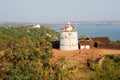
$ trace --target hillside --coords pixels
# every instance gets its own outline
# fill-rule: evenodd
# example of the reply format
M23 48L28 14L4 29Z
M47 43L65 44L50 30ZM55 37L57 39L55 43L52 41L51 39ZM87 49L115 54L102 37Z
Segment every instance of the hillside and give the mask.
M58 38L60 34L48 28L43 26L39 28L29 28L29 26L25 27L1 27L0 30L0 80L99 80L119 80L120 78L120 54L119 56L120 50L99 49L82 50L66 51L61 51L57 49L53 49L52 46L51 41L60 39ZM100 64L99 66L99 61L96 62L96 59L102 60L101 66ZM109 55L111 54L117 54L115 55ZM108 55L104 57L103 58L104 55ZM109 73L109 76L105 76L108 75Z

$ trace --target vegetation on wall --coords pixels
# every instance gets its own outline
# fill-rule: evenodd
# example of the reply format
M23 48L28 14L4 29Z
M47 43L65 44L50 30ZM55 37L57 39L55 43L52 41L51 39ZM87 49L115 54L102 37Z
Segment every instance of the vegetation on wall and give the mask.
M120 40L115 40L111 41L111 43L116 45L120 45Z
M86 35L83 34L79 36L79 40L85 40L87 38Z

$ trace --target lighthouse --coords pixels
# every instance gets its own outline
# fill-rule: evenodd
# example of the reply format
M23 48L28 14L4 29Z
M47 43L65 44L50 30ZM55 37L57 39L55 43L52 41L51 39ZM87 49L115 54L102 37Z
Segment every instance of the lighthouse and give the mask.
M69 22L67 25L62 28L61 27L60 40L60 50L77 50L78 48L78 37L77 32L74 26L72 26Z

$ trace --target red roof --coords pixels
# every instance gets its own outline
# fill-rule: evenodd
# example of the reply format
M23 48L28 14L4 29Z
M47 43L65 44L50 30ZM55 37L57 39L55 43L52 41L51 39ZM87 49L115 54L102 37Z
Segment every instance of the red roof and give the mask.
M70 25L67 25L62 28L60 29L62 30L66 30L70 27L72 27L72 30L75 30L75 27Z
M91 40L80 40L78 41L79 45L91 45Z
M109 44L110 43L110 39L107 37L91 37L91 40L94 42L106 44Z

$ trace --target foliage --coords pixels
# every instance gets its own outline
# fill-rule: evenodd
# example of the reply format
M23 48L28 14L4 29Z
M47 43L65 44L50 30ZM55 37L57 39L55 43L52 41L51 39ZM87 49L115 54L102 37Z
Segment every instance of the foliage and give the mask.
M94 80L99 80L97 79L102 80L119 80L120 78L120 55L116 56L110 55L111 56L107 56L107 58L103 61L102 68L99 68L95 69L95 75Z
M82 34L81 36L80 34L79 40L85 40L87 38L86 35Z
M9 28L3 27L0 30L0 51L4 51L5 54L2 56L0 56L0 64L2 64L0 67L0 79L11 80L31 80L29 79L36 80L51 79L55 76L52 75L53 73L49 73L52 71L52 65L49 60L52 56L52 46L50 42L52 39L52 37L46 36L46 33L53 35L56 35L55 32L47 28L43 27L39 28L41 29L36 29L34 28L30 29L26 27L12 28L14 27ZM50 74L51 74L51 76L49 76Z
M116 45L120 45L120 40L115 40L111 41L111 43Z
M67 61L66 61L64 56L63 55L57 63L52 63L50 60L50 58L54 57L52 55L52 46L50 42L55 39L54 37L59 35L58 33L45 27L41 27L40 29L24 27L16 27L18 28L10 27L1 27L0 30L0 80L119 80L120 78L120 55L115 56L111 55L112 56L107 56L103 62L101 67L99 67L97 63L92 60L90 60L89 66L82 62L83 63L70 63ZM52 37L45 35L48 34L52 35ZM1 52L4 52L4 55L1 54Z

